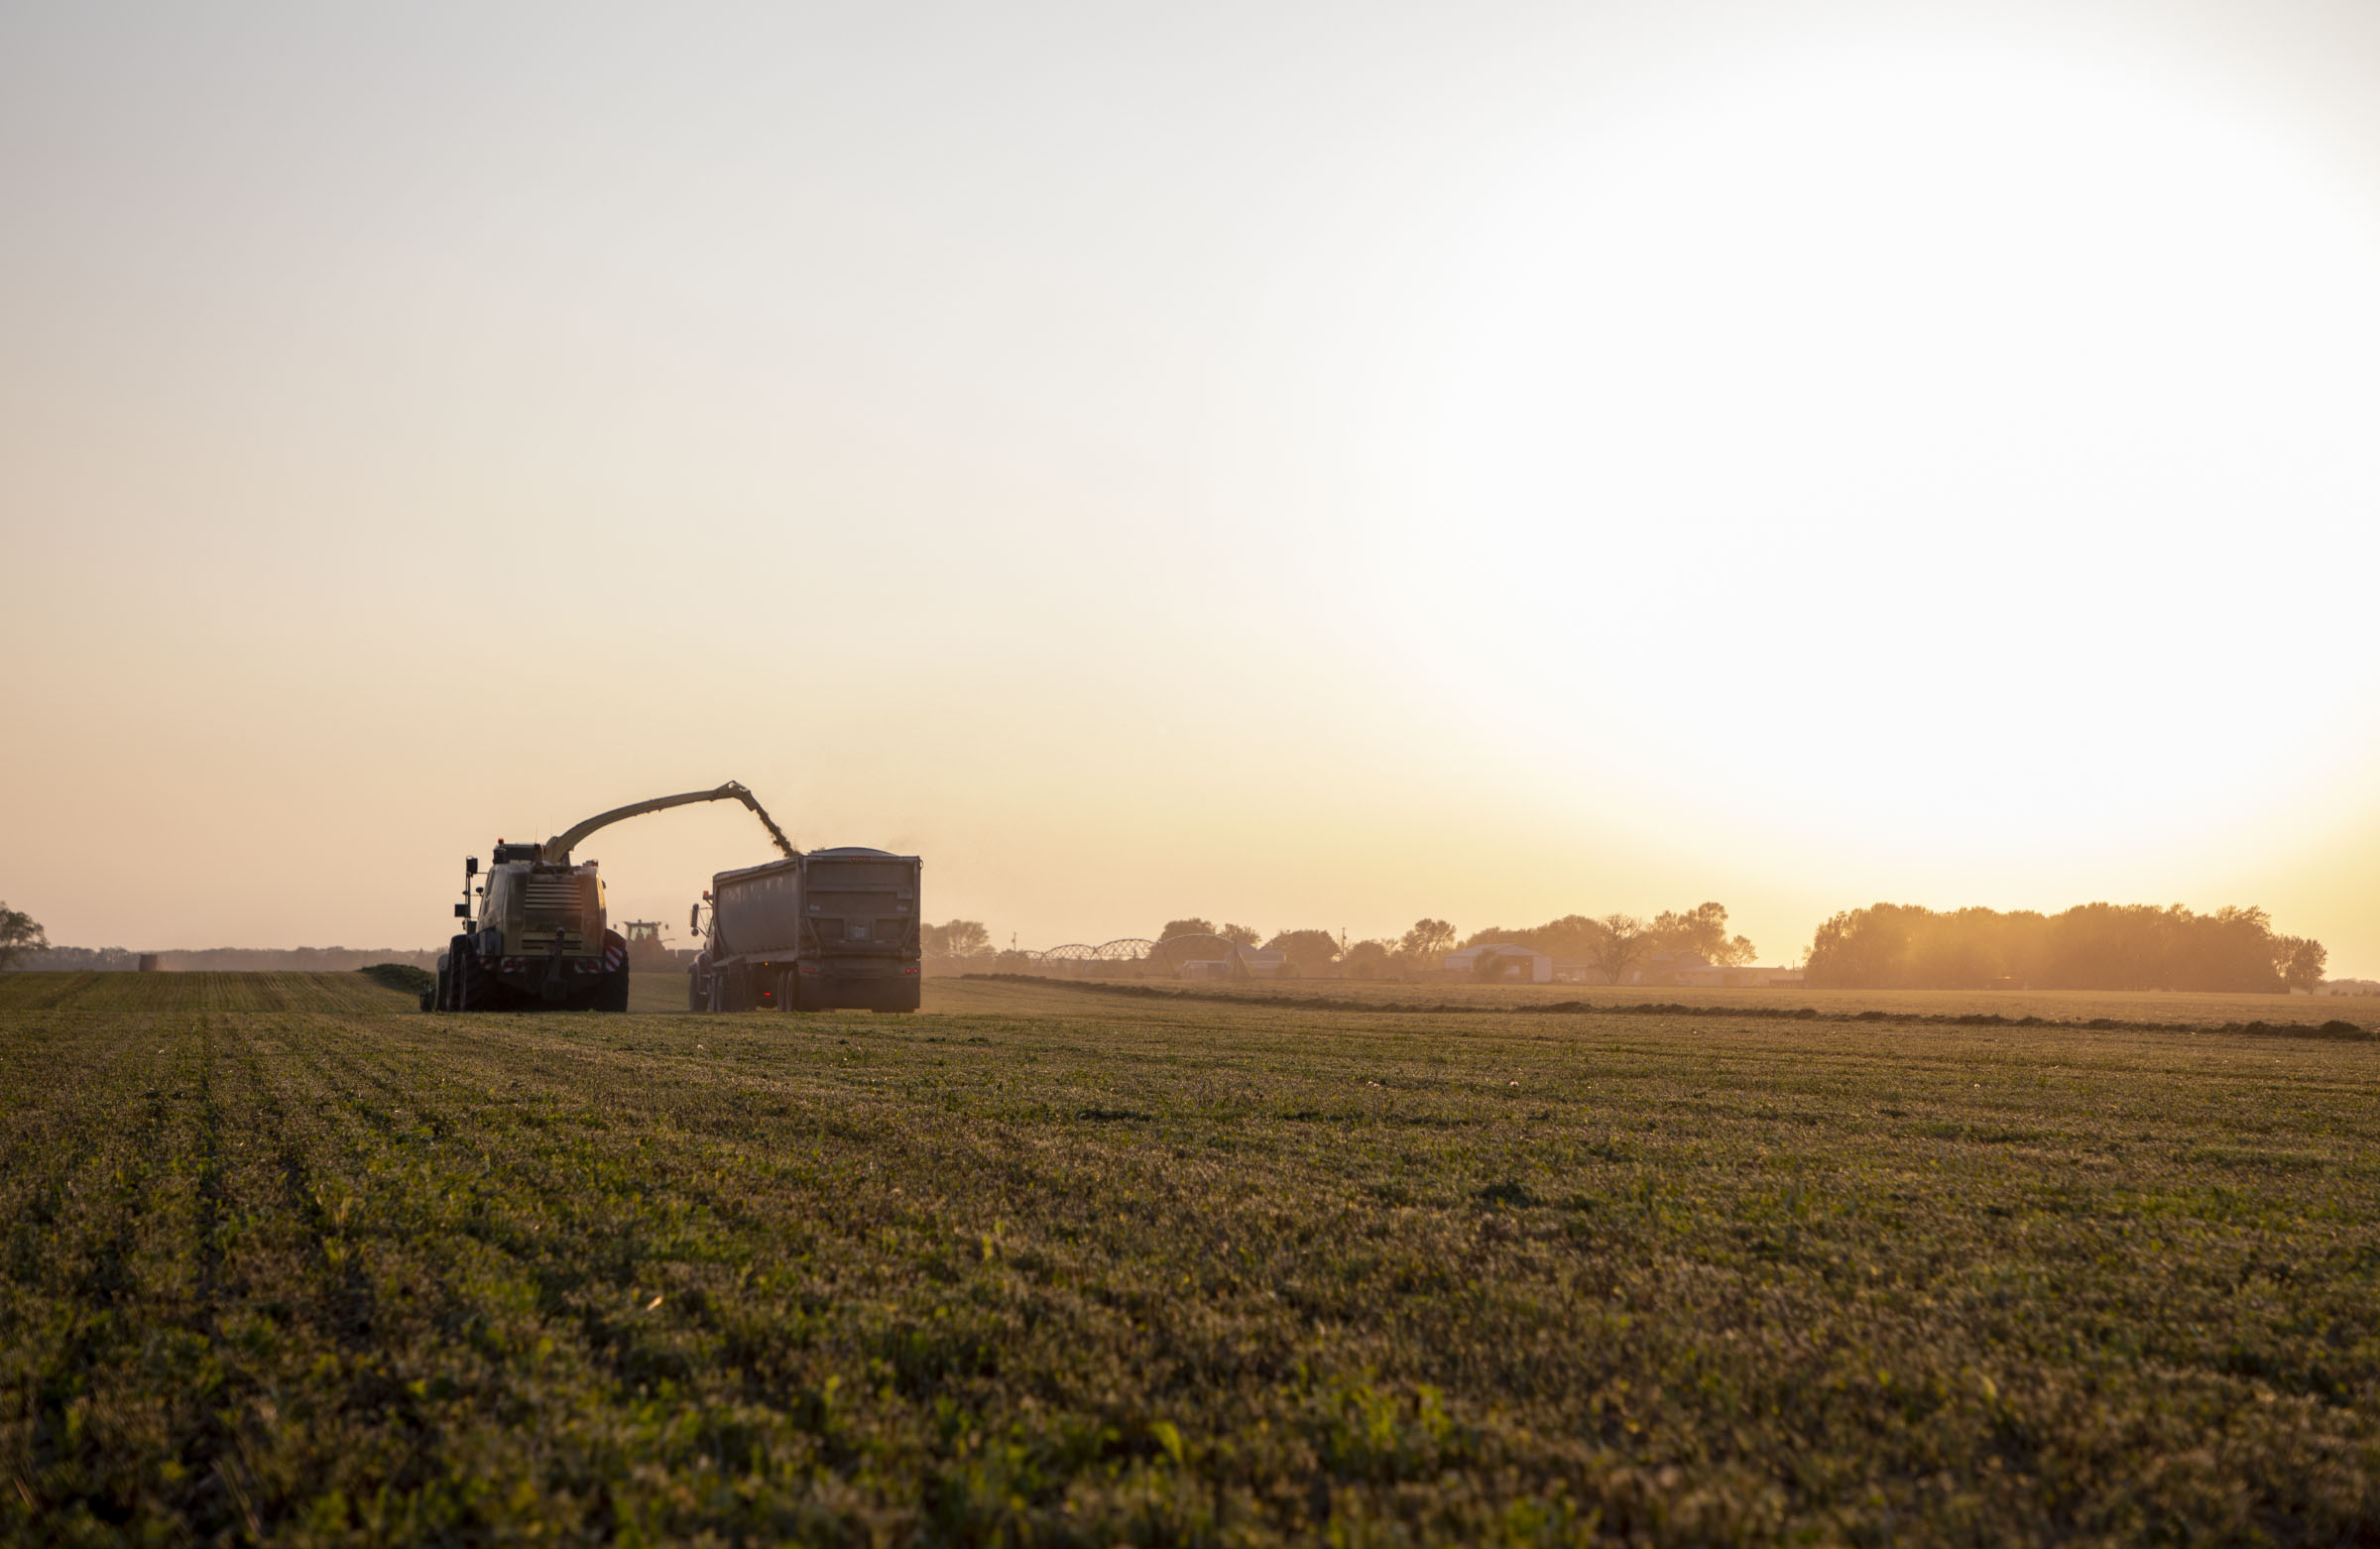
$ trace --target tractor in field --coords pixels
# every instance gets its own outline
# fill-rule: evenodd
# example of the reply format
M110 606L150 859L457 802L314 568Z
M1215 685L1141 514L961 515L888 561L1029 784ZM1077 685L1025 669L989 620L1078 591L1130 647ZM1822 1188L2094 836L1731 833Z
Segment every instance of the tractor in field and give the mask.
M665 938L661 921L625 921L622 927L632 971L654 971L679 967L684 957L691 957L691 952L681 954L670 947Z
M464 861L464 899L453 907L456 917L470 922L477 894L476 924L453 936L437 963L435 985L421 995L423 1011L480 1011L561 1009L625 1012L630 976L629 945L620 933L607 928L604 890L596 861L572 862L572 848L602 827L631 817L687 804L732 799L750 807L787 860L800 856L748 788L731 780L714 789L654 798L600 813L539 844L498 841L483 883L477 856Z

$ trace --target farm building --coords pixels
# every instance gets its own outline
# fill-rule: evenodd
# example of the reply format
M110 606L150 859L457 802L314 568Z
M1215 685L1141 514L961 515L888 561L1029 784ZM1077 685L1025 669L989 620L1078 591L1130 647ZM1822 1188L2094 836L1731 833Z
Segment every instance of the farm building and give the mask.
M1446 955L1441 965L1448 971L1474 977L1488 977L1532 983L1549 983L1553 981L1555 960L1549 955L1518 944L1506 943L1485 943ZM1482 957L1493 959L1493 968L1483 968Z
M1781 967L1717 965L1693 951L1657 951L1625 970L1616 983L1626 986L1652 987L1744 988L1797 987L1803 983L1801 970ZM1554 964L1554 977L1560 981L1587 984L1610 983L1599 964L1587 958L1564 958Z
M1712 971L1715 967L1701 954L1690 951L1655 951L1648 956L1641 968L1635 970L1630 981L1635 984L1674 986L1702 982L1692 976Z
M1802 986L1803 970L1784 967L1706 965L1681 969L1674 980L1678 985L1705 988L1790 988Z

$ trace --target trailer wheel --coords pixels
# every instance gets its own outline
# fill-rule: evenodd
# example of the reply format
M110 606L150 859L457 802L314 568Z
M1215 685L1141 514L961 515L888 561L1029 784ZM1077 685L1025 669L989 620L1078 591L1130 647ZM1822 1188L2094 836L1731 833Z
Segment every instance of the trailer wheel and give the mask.
M425 993L422 1009L426 1012L444 1012L451 1009L451 952L438 956L435 966L435 983L432 991Z
M704 979L695 969L688 969L688 1010L694 1013L707 1013L711 1011L709 988Z

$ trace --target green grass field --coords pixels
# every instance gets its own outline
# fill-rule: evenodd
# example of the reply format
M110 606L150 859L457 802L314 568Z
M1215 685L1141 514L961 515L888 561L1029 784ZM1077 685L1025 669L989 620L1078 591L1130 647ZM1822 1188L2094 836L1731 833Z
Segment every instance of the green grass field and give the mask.
M2337 1003L2071 1013L2201 1031L1944 1025L1903 1001L1872 1022L1486 1008L1424 1012L1123 996L1026 983L931 981L924 1014L429 1016L358 976L0 975L0 1183L8 1232L0 1288L0 1527L13 1542L912 1542L2373 1543L2380 1526L2380 1042L2202 1030L2225 1021L2374 1017ZM1381 987L1380 1000L1457 1002L1434 987Z
M1737 1010L1764 1016L1807 1008L1819 1017L1905 1016L1913 1019L1981 1016L2080 1024L2097 1020L2211 1028L2234 1022L2315 1027L2336 1019L2380 1030L2380 997L2320 997L2152 992L1716 989L1324 980L1285 980L1234 983L1116 978L1061 981L1084 993L1174 994L1254 1004L1295 1003L1329 1007L1441 1007L1477 1010L1537 1010L1568 1005L1622 1011L1653 1005L1677 1005L1715 1013ZM683 984L664 1006L653 986L654 1010L683 1008Z

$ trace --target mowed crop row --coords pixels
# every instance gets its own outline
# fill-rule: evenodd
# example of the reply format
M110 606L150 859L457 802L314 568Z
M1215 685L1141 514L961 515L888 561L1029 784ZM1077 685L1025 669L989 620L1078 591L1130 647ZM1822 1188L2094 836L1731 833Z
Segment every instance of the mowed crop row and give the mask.
M412 1009L416 998L388 988L357 973L232 972L142 974L113 972L0 973L0 1012L235 1012L282 1011L364 1012Z
M380 1541L442 1538L1268 1542L1332 1533L1346 1541L2366 1541L2380 1531L2380 1186L2373 1045L2202 1036L1483 1013L1445 1016L1105 1000L1017 985L937 983L921 1016L445 1016L355 1011L0 1009L0 1179L9 1225L0 1306L0 1523L18 1541Z
M2325 997L2103 991L1846 990L1791 988L1727 989L1472 983L1442 978L1424 981L1281 980L1185 982L1161 977L1053 978L1030 975L982 974L968 977L986 981L1034 982L1083 994L1147 998L1170 996L1291 1008L1545 1012L1559 1007L1621 1013L1682 1012L1719 1016L1733 1013L1755 1020L1789 1016L1823 1020L1892 1019L2048 1024L2089 1031L2152 1028L2214 1031L2248 1025L2278 1033L2300 1032L2380 1038L2380 997ZM665 1002L656 984L650 1010L673 1010L683 1005L682 986Z

